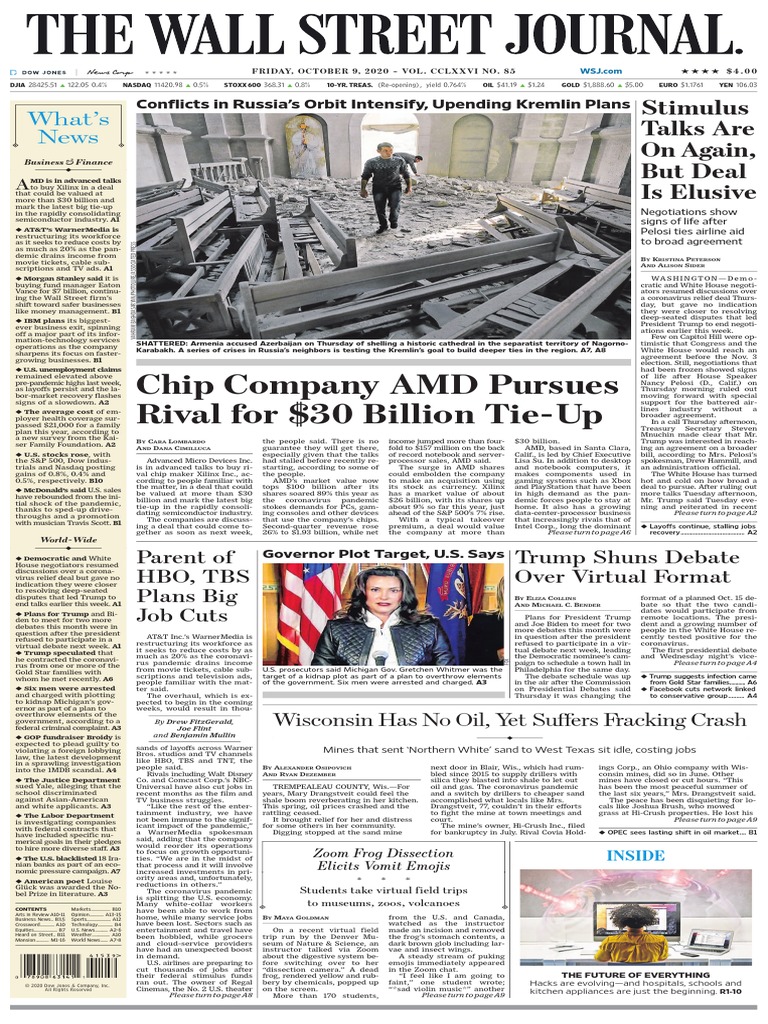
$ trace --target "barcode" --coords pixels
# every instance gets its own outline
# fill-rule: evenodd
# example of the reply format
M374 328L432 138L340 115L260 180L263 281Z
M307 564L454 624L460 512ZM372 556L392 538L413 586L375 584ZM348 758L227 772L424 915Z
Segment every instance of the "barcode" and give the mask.
M20 955L20 977L81 977L82 955L77 953L26 953Z
M117 957L105 956L88 956L86 959L86 978L117 978L118 962Z
M84 966L82 953L26 953L20 955L20 976L26 978L35 977L44 978L48 977L109 979L118 978L118 957L105 955L85 956ZM86 969L83 976L83 965Z

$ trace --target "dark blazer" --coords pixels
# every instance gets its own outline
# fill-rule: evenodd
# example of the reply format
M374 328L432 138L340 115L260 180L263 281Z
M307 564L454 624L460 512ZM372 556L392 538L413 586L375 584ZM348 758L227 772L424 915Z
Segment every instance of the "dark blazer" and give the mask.
M448 639L437 619L425 616L415 623L401 622L391 627L391 635L399 665L452 665L456 664ZM365 622L341 618L328 621L318 642L312 662L312 666L345 665L366 666L368 662L377 631L367 626Z
M468 627L466 639L466 651L464 663L468 665L497 665L501 664L497 651L505 647L505 634L504 619L499 617L495 612L482 612L474 615Z

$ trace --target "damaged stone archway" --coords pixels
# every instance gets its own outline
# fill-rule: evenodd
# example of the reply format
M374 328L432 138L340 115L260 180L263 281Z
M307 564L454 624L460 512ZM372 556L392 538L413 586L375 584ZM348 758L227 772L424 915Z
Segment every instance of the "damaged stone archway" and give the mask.
M392 142L395 152L406 152L414 154L420 153L420 126L418 116L412 113L390 114L366 113L361 122L361 148L363 160L376 155L378 145L384 142Z

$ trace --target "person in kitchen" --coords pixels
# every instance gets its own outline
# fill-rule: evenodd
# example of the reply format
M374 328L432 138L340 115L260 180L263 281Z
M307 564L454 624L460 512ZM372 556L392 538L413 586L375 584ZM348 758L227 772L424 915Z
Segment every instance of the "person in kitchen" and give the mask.
M658 923L657 913L650 907L632 903L614 907L609 913L614 926L623 929L621 934L605 937L595 955L595 959L602 962L633 963L647 963L665 960L668 955L668 943L664 936L647 932L646 928Z

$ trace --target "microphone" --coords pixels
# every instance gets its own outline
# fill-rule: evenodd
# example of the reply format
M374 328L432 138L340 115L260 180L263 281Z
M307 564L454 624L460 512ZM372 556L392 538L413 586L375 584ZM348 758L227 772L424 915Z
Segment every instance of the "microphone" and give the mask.
M388 652L384 651L378 651L373 654L374 662L377 667L383 667L388 657Z

